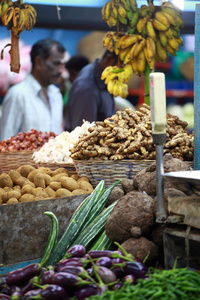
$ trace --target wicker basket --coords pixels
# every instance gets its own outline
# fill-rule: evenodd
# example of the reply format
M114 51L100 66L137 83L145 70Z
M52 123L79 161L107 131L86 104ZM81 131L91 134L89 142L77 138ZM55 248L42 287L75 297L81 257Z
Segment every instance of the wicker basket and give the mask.
M99 160L94 161L80 160L74 160L74 164L78 175L81 176L87 176L94 188L101 180L105 180L105 185L107 187L119 180L126 178L131 180L135 176L137 172L155 162L155 160L125 160L111 161L113 160L105 161Z
M72 174L77 174L75 167L73 163L63 164L65 163L37 163L37 168L43 167L47 167L51 169L52 170L56 170L58 168L65 168L68 172L69 176L74 175Z
M33 151L29 150L23 150L21 151L16 151L4 152L0 152L0 172L3 173L7 173L12 169L14 170L23 165L27 164L37 167L32 158Z

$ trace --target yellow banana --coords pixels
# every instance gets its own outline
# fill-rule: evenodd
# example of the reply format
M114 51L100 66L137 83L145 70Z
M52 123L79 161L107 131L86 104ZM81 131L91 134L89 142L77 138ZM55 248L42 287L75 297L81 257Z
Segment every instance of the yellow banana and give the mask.
M118 15L118 19L123 25L127 25L128 21L126 17L122 17L119 13Z
M165 48L168 53L174 56L176 56L176 50L173 48L167 43L166 47Z
M113 94L114 84L115 86L116 81L119 81L115 79L116 80L113 80L109 81L107 85L107 89L110 94Z
M126 99L128 95L128 85L125 83L120 83L119 90L118 92L120 97Z
M36 20L37 16L37 13L34 7L30 4L24 4L24 8L30 11L31 11L31 12Z
M113 89L113 93L114 97L116 97L120 94L119 93L120 84L118 80L115 80L114 86Z
M115 33L114 31L109 31L104 35L103 40L103 46L106 47L110 40L113 36Z
M18 24L20 20L20 16L21 12L19 11L21 11L19 7L15 7L14 9L13 16L13 25L15 28Z
M101 75L101 80L103 80L107 77L110 72L112 73L113 71L113 66L109 66L107 67L103 70L103 71Z
M111 14L112 9L111 5L111 1L107 1L109 2L106 2L104 6L103 6L101 11L102 17L103 20L107 22L107 21L109 18Z
M171 25L176 26L177 24L177 22L176 17L169 13L165 11L163 11L163 13L165 16L169 21Z
M167 45L168 38L165 33L167 31L159 31L158 34L159 39L161 43L164 47Z
M180 9L170 1L164 1L161 6L161 8L170 8L176 12L177 14L181 14L182 13L181 9Z
M165 31L169 28L166 26L162 23L156 19L153 19L152 22L153 25L156 30L161 31Z
M148 48L144 47L144 52L146 59L146 60L148 64L150 69L153 70L154 70L155 66L155 57L151 58L148 57L148 54L147 49Z
M119 57L122 62L124 63L126 57L130 51L132 47L132 45L124 49L120 49L119 53Z
M137 58L135 58L130 61L130 63L133 71L136 75L140 75L139 74L137 67Z
M14 6L9 6L4 14L2 18L2 22L6 27L8 24L12 19L14 11Z
M121 49L121 45L124 40L126 39L127 35L125 34L123 35L119 38L117 43L116 44L116 49Z
M111 14L116 20L118 16L118 11L116 6L115 5L114 1L111 1L110 10L111 8Z
M124 49L132 45L139 40L139 36L135 34L128 34L127 36L126 34L126 39L125 37L121 43L121 49Z
M107 23L109 27L113 27L117 25L118 20L111 14L108 19L107 22Z
M173 36L173 31L171 27L169 27L164 33L167 37L168 38L172 38Z
M107 77L105 79L105 84L108 84L108 82L114 79L118 79L118 73L114 73L112 72L110 73L109 73Z
M126 10L123 4L124 3L120 3L119 7L118 8L118 13L122 18L126 18L127 16Z
M133 71L131 66L130 63L126 64L124 67L124 71L125 75L124 82L128 82L133 75Z
M153 39L155 42L157 39L157 38L155 30L152 23L152 19L151 19L147 21L146 29L147 33L147 35Z
M137 57L137 68L139 75L140 75L144 74L146 67L146 59L145 55L144 50L142 50Z
M164 48L160 41L159 38L156 43L156 52L157 58L156 57L157 62L158 60L162 62L162 63L166 62L167 58L167 53L165 47Z
M147 20L151 17L148 15L144 16L146 17L140 18L139 17L136 27L138 32L141 33L144 27L147 22Z
M174 38L169 38L168 41L168 43L174 50L179 51L179 44L175 38L173 37Z
M154 18L160 22L161 23L168 28L170 27L170 23L169 21L162 11L159 11L155 12Z
M134 58L133 53L136 46L136 42L134 45L130 46L130 48L125 57L124 58L123 63L126 65L127 64Z
M148 55L148 56L151 60L154 56L155 58L156 49L155 42L152 38L148 37L146 39L146 47Z
M25 29L26 16L23 7L20 11L20 18L19 22L17 26L18 33L21 34Z
M146 43L145 38L141 38L141 39L137 41L135 45L136 45L135 48L134 48L132 53L133 57L137 57L139 54L144 48Z
M27 31L30 31L33 27L35 24L36 20L32 12L31 11L31 10L24 9L25 17L25 27Z
M180 37L180 33L179 29L176 28L176 29L173 27L171 27L173 34L174 37L179 38Z
M176 19L178 26L183 28L184 27L184 23L181 17L177 15L176 18Z
M176 41L177 41L180 46L183 46L183 41L181 37L179 36L178 38L174 37Z

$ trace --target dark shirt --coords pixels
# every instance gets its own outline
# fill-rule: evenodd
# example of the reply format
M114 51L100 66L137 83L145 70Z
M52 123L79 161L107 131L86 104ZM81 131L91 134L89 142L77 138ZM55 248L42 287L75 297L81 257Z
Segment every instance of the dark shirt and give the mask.
M106 84L101 80L101 76L102 70L98 64L98 60L95 60L93 63L86 66L82 69L70 88L68 101L66 110L65 129L70 132L75 129L75 127L83 125L83 120L91 122L96 121L102 121L116 113L115 112L115 106L114 97L107 90Z

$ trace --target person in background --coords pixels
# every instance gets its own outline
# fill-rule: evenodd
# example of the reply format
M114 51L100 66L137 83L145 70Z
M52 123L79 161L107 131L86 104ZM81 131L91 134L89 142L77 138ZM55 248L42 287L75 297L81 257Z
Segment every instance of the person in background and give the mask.
M117 56L112 52L106 50L103 55L100 59L96 59L94 62L87 65L81 70L70 88L68 101L66 109L65 126L65 130L70 132L76 128L77 126L81 126L83 124L83 120L91 122L96 121L102 121L108 117L112 116L115 112L115 104L114 97L107 90L107 86L101 78L102 71L107 67L117 64Z
M61 91L63 95L64 107L64 117L66 113L66 107L68 99L69 93L69 91L73 82L82 68L88 64L90 63L87 57L86 57L82 55L74 55L66 62L65 67L68 72L69 76L66 81L64 78L61 84Z
M32 66L31 73L27 75L25 80L11 87L6 94L3 100L2 107L2 114L0 122L0 140L4 140L21 132L25 132L34 129L45 132L53 132L59 135L63 130L63 99L60 90L56 85L59 83L62 71L64 68L65 62L65 55L66 51L64 46L57 41L50 39L44 39L35 43L32 47L30 55Z

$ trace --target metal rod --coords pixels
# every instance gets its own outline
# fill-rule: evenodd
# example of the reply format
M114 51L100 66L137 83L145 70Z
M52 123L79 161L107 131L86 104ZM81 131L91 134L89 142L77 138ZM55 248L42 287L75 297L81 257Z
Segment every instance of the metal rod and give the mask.
M157 205L156 222L161 223L165 222L167 217L164 202L164 176L163 178L164 173L163 154L163 145L156 145L156 179L157 197Z

